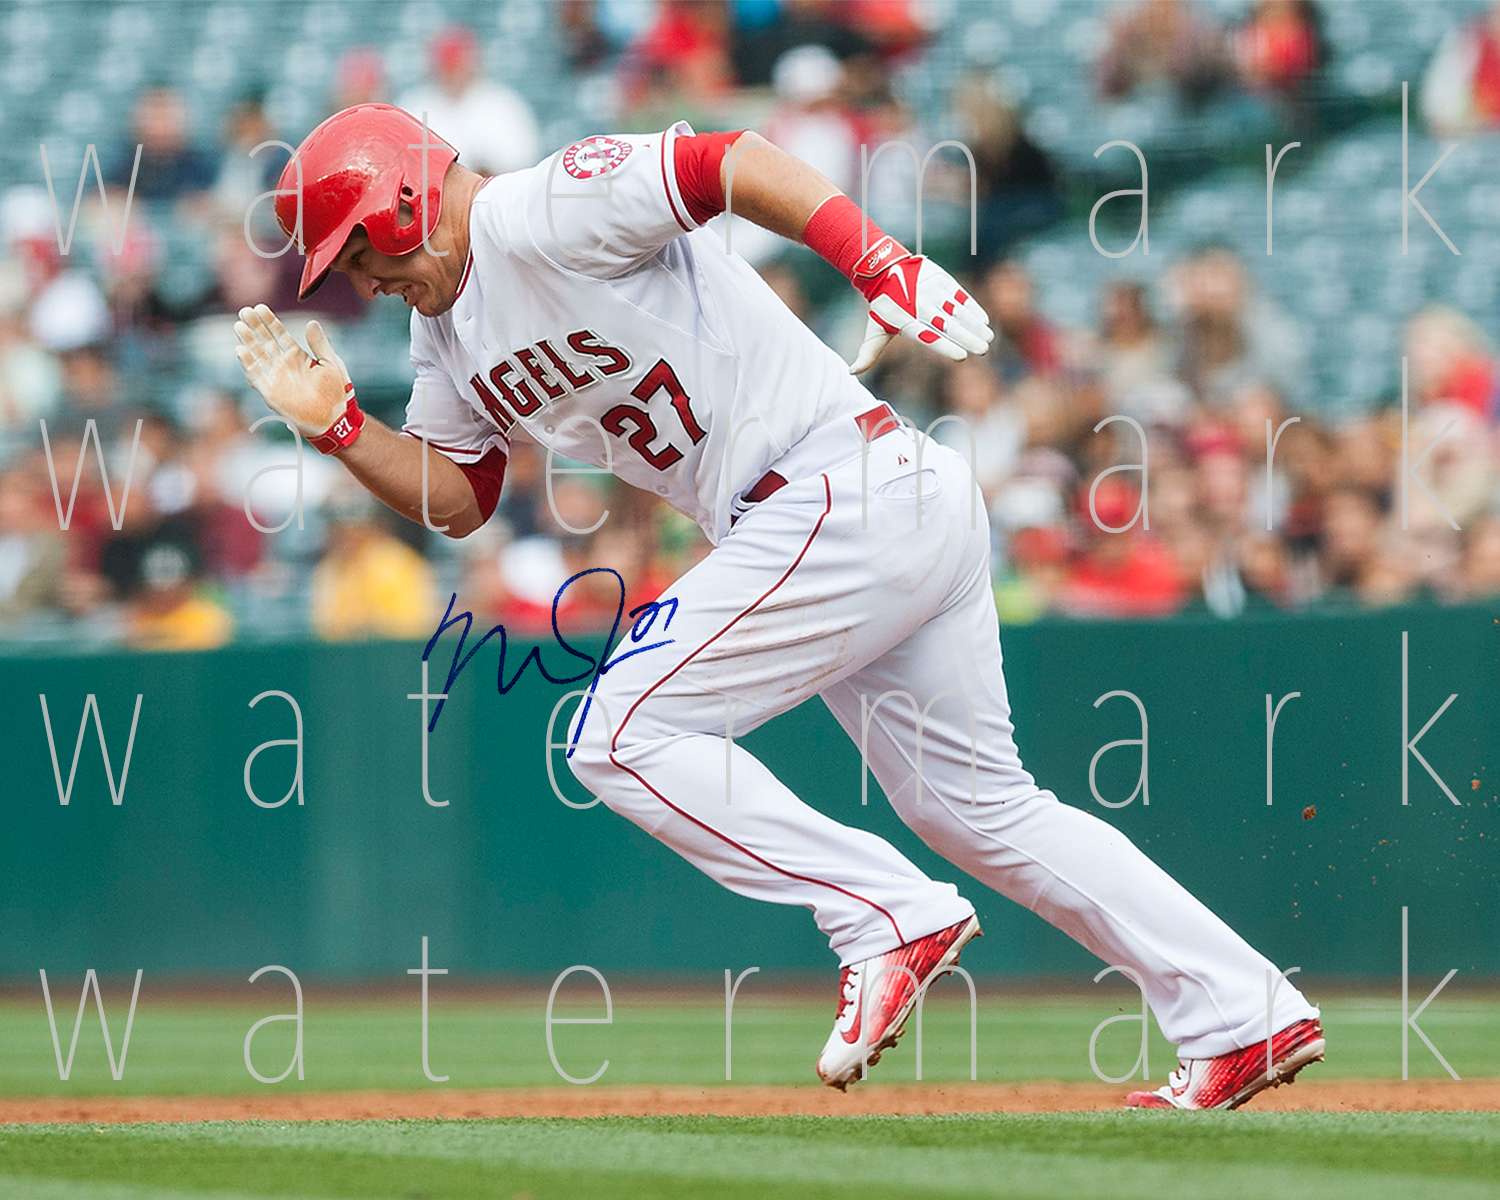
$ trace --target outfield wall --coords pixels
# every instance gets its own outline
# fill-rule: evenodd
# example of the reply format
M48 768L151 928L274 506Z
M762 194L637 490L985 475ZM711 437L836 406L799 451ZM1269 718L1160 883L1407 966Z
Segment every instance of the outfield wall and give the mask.
M642 832L603 808L568 809L549 788L544 745L547 717L564 691L531 671L505 696L496 692L497 638L481 649L458 681L431 741L430 807L421 790L420 644L241 646L214 653L0 659L4 834L0 834L0 975L35 978L36 969L246 973L271 962L299 971L403 977L429 936L433 962L457 973L556 972L579 962L610 970L818 969L832 961L807 912L753 903L720 890ZM1004 631L1007 668L1023 755L1044 786L1116 824L1275 960L1310 972L1399 978L1403 905L1410 910L1412 975L1500 973L1500 606L1330 616L1157 623L1046 624ZM816 702L742 740L819 809L886 834L934 875L959 880L980 911L988 935L964 960L976 971L1091 976L1100 964L1038 919L961 876L898 823L874 785L862 810L858 753ZM305 803L262 809L245 794L245 763L258 745L296 733L291 706L275 696L248 703L270 689L296 697L305 723ZM1090 796L1089 763L1105 743L1141 737L1141 718L1128 696L1094 703L1110 691L1133 692L1147 711L1149 801L1110 810ZM113 804L91 716L67 806L60 804L38 695L45 694L64 786L87 695L96 695L118 784L136 695L143 697L122 802ZM1416 758L1408 754L1409 804L1402 806L1402 631L1409 633L1408 736L1415 736L1451 692L1458 695L1416 746L1460 802L1453 805ZM1097 789L1112 804L1128 797L1141 769L1139 749L1121 745L1098 758ZM284 745L262 751L252 767L256 794L271 803L288 791L296 750ZM1266 693L1282 699L1274 745L1274 805L1266 805ZM587 800L554 751L557 779L571 800ZM434 655L430 689L441 691L449 650ZM551 645L554 674L579 667ZM523 656L511 647L507 676Z

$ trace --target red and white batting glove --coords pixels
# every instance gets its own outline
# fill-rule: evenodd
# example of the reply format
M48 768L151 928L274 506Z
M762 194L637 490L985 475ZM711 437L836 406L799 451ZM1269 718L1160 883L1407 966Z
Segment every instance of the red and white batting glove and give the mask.
M296 342L268 305L242 309L234 328L239 344L235 353L247 379L274 412L286 419L322 453L331 455L353 443L365 421L354 394L354 387L343 361L334 351L319 322L310 320L305 328L311 355Z
M925 256L911 253L887 234L861 258L850 279L870 304L865 337L850 371L856 375L871 367L892 337L899 336L915 339L951 361L961 361L970 353L985 354L994 336L986 313L949 273Z
M807 223L803 241L844 272L870 305L865 337L850 371L858 375L871 367L892 337L902 336L918 341L953 362L986 352L994 336L986 312L949 273L925 256L912 253L865 218L856 205L845 196L836 194L819 206ZM872 240L868 250L862 250L867 236Z

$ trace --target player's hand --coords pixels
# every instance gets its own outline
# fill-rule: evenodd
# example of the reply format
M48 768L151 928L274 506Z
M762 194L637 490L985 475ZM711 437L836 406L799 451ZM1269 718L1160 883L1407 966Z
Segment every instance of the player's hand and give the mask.
M311 355L299 345L268 306L259 305L241 310L234 328L239 342L236 353L247 380L263 398L270 408L294 425L304 436L312 438L326 433L343 414L354 387L343 362L334 351L325 332L316 320L307 322L306 335Z
M887 235L862 257L850 279L870 304L865 339L849 371L857 375L870 368L893 336L912 338L952 361L962 361L969 353L984 354L994 336L986 313L949 273L925 256L911 253Z

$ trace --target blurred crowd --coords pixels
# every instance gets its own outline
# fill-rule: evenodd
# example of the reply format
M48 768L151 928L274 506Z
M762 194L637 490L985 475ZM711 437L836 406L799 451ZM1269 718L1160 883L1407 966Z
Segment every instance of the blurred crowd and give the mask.
M973 150L978 208L976 254L969 255L968 170L955 154L928 175L930 247L976 291L1000 334L989 356L954 365L895 343L866 381L913 422L972 458L995 534L995 585L1002 618L1134 616L1460 600L1500 595L1500 379L1489 331L1453 307L1427 306L1408 318L1409 402L1333 425L1286 403L1312 348L1227 248L1203 245L1150 285L1119 278L1099 294L1092 328L1063 327L1046 317L1046 279L1031 278L1017 254L1027 236L1087 207L1098 190L1075 182L1026 134L1024 115L984 71L952 80L941 129L917 119L899 87L904 71L965 8L899 0L670 0L632 5L564 0L549 9L568 69L614 128L647 130L684 117L701 129L752 125L859 196L863 148L905 139L921 154L949 135ZM657 594L709 548L691 522L602 475L559 474L549 490L541 451L517 440L496 519L458 543L387 514L333 464L308 451L297 474L287 433L233 376L231 314L251 302L293 311L299 256L284 253L265 198L287 157L267 142L298 142L306 129L278 129L257 94L232 105L216 140L195 139L183 97L164 85L137 94L129 144L98 147L106 197L98 201L90 172L75 225L69 222L77 160L50 163L48 186L12 186L0 204L0 638L201 649L239 638L428 636L448 603L519 631L546 631L562 584L587 568L611 568L577 579L557 602L568 627L599 626ZM1313 3L1263 0L1231 27L1178 0L1112 6L1093 81L1101 107L1165 87L1190 104L1229 90L1295 106L1327 55ZM484 67L484 49L471 29L445 25L429 38L426 82L393 95L379 50L349 47L330 82L326 112L369 99L395 102L420 115L481 172L512 171L597 128L556 129ZM1486 18L1447 38L1421 95L1427 121L1446 135L1500 124L1500 18ZM864 323L858 297L819 259L738 222L734 242L800 316L841 353L851 353ZM360 381L360 350L401 344L406 313L395 299L364 308L338 277L297 313L324 317ZM872 174L867 207L893 234L912 237L911 176ZM375 393L370 408L394 419L403 397Z
M1249 285L1242 262L1223 249L1208 246L1176 263L1156 295L1134 281L1116 281L1101 295L1094 329L1059 328L1040 313L1035 282L1016 263L1000 262L977 281L976 292L996 321L999 339L989 358L934 369L915 360L882 365L899 407L913 416L962 415L968 426L942 421L933 436L974 457L999 542L997 592L1003 620L1026 621L1049 611L1075 615L1161 615L1193 608L1226 617L1248 610L1457 601L1500 595L1500 379L1487 337L1468 317L1444 305L1425 308L1410 318L1402 347L1410 362L1409 413L1404 423L1399 404L1333 425L1287 408L1283 385L1307 358L1298 328Z

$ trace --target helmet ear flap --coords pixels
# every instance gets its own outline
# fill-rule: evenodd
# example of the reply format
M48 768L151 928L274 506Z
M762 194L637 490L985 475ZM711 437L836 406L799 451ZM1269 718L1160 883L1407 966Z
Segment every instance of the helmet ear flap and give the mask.
M405 255L421 244L423 208L422 199L411 185L403 179L389 205L381 206L367 217L365 224L373 246L380 253L394 256Z
M399 190L396 214L397 237L404 242L414 238L420 239L422 231L417 227L422 209L417 192L408 184L404 182Z
M355 223L363 225L375 250L396 257L420 248L424 233L430 235L440 218L445 174L457 157L457 151L407 113L388 105L368 104L345 109L324 121L305 138L279 178L276 214L285 232L300 229L306 258L300 294L305 296L326 273Z

